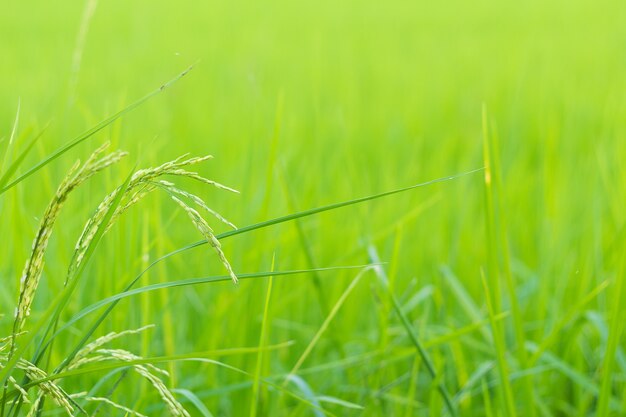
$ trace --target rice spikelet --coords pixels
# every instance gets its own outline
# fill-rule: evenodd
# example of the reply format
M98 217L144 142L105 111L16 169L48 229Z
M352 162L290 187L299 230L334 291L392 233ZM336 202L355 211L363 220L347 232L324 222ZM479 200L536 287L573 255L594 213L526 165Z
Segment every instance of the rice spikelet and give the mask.
M132 365L132 369L147 380L157 392L168 409L171 415L177 417L190 417L189 413L178 401L164 383L155 373L168 374L167 372L151 364L144 365ZM134 361L142 358L127 351L120 349L100 349L95 352L101 354L105 357L109 357L120 361L127 362Z
M92 397L89 396L85 397L85 401L96 402L101 402L106 404L119 410L123 411L129 415L133 415L139 417L147 417L147 416L129 408L119 404L113 401L108 398L102 397Z
M104 345L118 338L128 335L134 335L155 327L154 325L147 325L137 329L131 329L119 332L111 332L104 336L100 337L83 347L76 355L72 361L68 366L68 369L73 369L81 365L81 360L85 358L92 353Z
M59 385L52 381L46 381L38 383L37 388L41 391L37 399L32 405L30 410L27 416L35 415L36 412L43 397L46 396L50 398L71 417L73 415L75 402L71 398ZM21 358L18 362L17 368L23 370L28 378L32 380L38 380L48 377L47 373L31 363Z
M177 194L190 199L204 210L231 227L237 228L217 212L209 208L207 204L200 198L176 187L170 182L162 181L160 177L169 176L175 176L184 177L200 181L220 189L238 193L234 189L205 178L194 172L186 171L185 167L211 159L211 155L200 157L195 157L187 159L183 156L171 161L152 168L140 169L133 174L127 187L123 192L121 203L116 209L107 225L102 225L105 215L122 190L118 187L105 197L85 226L76 246L65 283L69 282L80 265L92 241L100 227L105 227L105 232L109 230L118 218L127 210L157 188L164 188L172 197L189 215L194 225L216 251L221 262L235 283L237 282L237 277L221 248L221 244L215 237L212 229L201 215L194 209L175 196Z

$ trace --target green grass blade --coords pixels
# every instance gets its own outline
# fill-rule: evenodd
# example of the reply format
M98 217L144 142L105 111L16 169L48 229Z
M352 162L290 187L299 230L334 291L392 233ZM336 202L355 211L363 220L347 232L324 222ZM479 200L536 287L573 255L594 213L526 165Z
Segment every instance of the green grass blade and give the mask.
M475 322L479 322L483 319L483 315L471 296L467 291L461 282L456 276L449 266L446 265L439 267L445 282L448 286L455 297L458 303L468 317ZM493 337L487 328L481 328L481 332L484 338L488 343L492 343Z
M314 417L323 417L324 415L321 411L321 406L313 390L307 382L302 378L294 374L290 373L287 377L286 382L292 382L300 391L307 400L316 405L317 409L312 409Z
M141 105L153 97L157 95L169 87L188 73L194 67L190 67L169 81L163 84L158 88L128 106L102 121L59 148L55 151L29 169L7 185L0 188L0 194L2 194L38 171L68 151L86 140L118 119Z
M331 396L317 396L318 401L332 404L340 406L348 409L359 410L364 410L364 407L360 405Z
M222 240L234 236L298 219L307 217L324 212L378 199L388 196L405 192L427 186L449 181L473 174L484 170L484 168L480 168L450 176L440 178L410 186L394 190L368 196L327 205L305 210L243 227L216 235L217 240ZM207 240L202 240L177 249L155 260L144 272L166 259L175 255L203 245L207 244Z
M426 368L432 380L437 382L437 388L444 401L446 409L451 416L457 416L457 410L444 384L440 381L434 365L431 360L425 348L419 339L409 319L406 315L397 299L390 289L388 280L382 267L378 266L375 269L381 285L391 299L393 310L400 320ZM376 249L371 245L368 251L370 259L373 263L379 264L380 260Z
M257 417L257 409L260 397L260 385L263 362L264 357L262 348L265 346L267 335L267 330L269 319L269 308L272 291L273 278L270 274L267 286L261 329L259 340L259 351L257 357L254 376L254 380L252 392L252 397L250 411L250 417ZM275 268L275 254L272 258L271 271L273 272Z
M506 347L504 341L504 337L501 333L499 323L495 320L496 315L492 301L492 294L484 274L481 275L488 312L491 324L494 341L494 346L497 364L500 377L500 386L502 393L502 400L504 404L504 409L505 415L512 417L516 416L516 412L514 403L513 394L510 382L510 376L506 359Z
M384 197L393 195L423 187L453 180L482 171L484 168L479 168L470 171L455 175L444 177L421 183L406 187L346 201L331 204L294 213L262 222L226 232L216 236L218 239L222 239L282 223L332 210L378 199ZM207 242L197 242L194 247Z
M26 157L30 152L36 143L42 136L48 127L49 125L48 123L28 144L9 166L4 172L0 178L0 188L4 193L4 188L8 182L18 169L21 165Z
M44 348L63 331L68 329L81 319L93 312L108 305L109 307L94 323L84 335L80 343L77 344L76 349L80 350L99 325L115 306L119 301L125 298L153 291L171 288L203 284L219 282L223 282L231 280L230 276L223 275L200 278L196 278L165 282L150 285L135 289L128 289L122 292L104 299L85 308L75 315L61 327L57 331L47 342ZM272 276L276 277L281 276L296 275L314 272L314 270L304 269L302 270L276 271L242 274L238 274L238 278L242 280L260 278ZM317 268L316 272L321 272L345 270L361 268L365 266L341 266L339 267Z
M6 150L5 149L5 154L0 164L0 172L4 167L5 163L10 160L19 123L21 107L21 99L18 99L16 114L12 128L9 138Z
M172 389L171 391L184 397L192 403L200 413L204 417L213 417L213 415L197 396L192 392L186 389Z
M551 366L587 392L595 396L599 396L601 392L601 388L587 375L554 354L548 351L545 351L541 354L540 361ZM530 353L536 353L538 348L536 344L527 341L526 346ZM619 408L621 403L613 396L609 398L609 405L615 408Z
M490 248L490 256L496 264L501 266L500 270L490 270L490 277L492 281L500 280L501 275L509 300L514 334L516 343L516 355L522 370L528 367L528 359L525 347L525 336L523 320L518 300L518 293L512 272L507 228L506 209L503 205L502 169L500 163L500 157L499 138L495 127L490 128L486 107L483 105L483 141L485 165L490 167L489 174L489 180L485 178L486 191L489 195L488 199L494 207L487 211L491 216L486 220L491 223ZM528 405L526 409L529 417L536 416L533 382L530 377L523 380L523 392L524 402ZM499 300L493 303L498 311L502 309ZM495 296L499 298L500 293L496 291Z
M370 267L366 267L361 270L351 282L341 295L320 327L303 352L289 373L289 376L295 376L300 368L324 333L328 328L330 324L347 298L365 274L367 272L372 268ZM287 377L284 383L288 383L289 377Z
M612 301L612 309L610 319L610 326L608 340L603 360L602 369L602 373L601 388L598 401L597 417L608 417L610 412L610 400L612 396L613 384L613 376L620 371L616 369L616 358L622 333L624 328L624 312L622 292L624 276L622 272L624 267L617 276Z

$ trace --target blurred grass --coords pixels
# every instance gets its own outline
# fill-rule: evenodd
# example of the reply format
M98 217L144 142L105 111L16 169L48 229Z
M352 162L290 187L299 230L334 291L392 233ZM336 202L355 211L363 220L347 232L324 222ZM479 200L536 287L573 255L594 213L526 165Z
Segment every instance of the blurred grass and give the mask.
M31 166L61 145L199 60L190 76L2 196L0 223L0 277L1 330L9 328L19 276L41 213L70 164L106 139L132 154L124 167L93 180L70 200L50 245L37 311L42 311L59 289L81 226L105 193L121 183L137 159L144 166L163 162L186 152L216 155L202 172L243 192L239 197L188 186L240 226L303 209L401 187L482 166L482 107L499 139L502 186L499 203L505 215L513 278L526 342L541 345L555 327L561 330L531 369L518 369L512 317L501 320L517 413L528 416L529 406L514 395L533 382L539 415L588 415L599 398L579 381L591 381L610 410L607 391L619 399L624 389L623 337L607 337L620 310L609 293L622 278L618 264L624 255L626 126L626 4L618 1L451 2L435 4L406 1L366 2L158 2L99 1L88 28L74 95L70 92L72 64L84 3L18 2L3 5L0 15L0 134L2 151L9 138L19 98L21 105L17 150L28 143L19 133L52 123L22 166ZM367 244L384 229L376 244L382 260L394 260L394 291L424 342L474 323L443 279L442 266L456 276L484 320L489 317L480 276L489 261L482 177L477 175L376 202L328 213L294 224L284 224L223 242L237 272L269 271L276 252L276 270L307 268L311 260L302 246L305 241L317 267L367 261ZM422 415L442 404L422 365L401 354L411 342L372 281L357 286L303 366L303 370L378 350L379 359L346 368L337 366L301 376L316 394L337 397L366 407L364 411L324 403L339 415ZM259 344L266 282L244 282L238 287L226 284L180 289L152 297L145 304L125 299L101 331L124 329L153 322L159 326L142 345L152 356ZM128 214L105 238L70 309L75 312L117 291L150 260L198 239L194 231L166 199L155 196ZM288 373L325 320L312 277L274 281L267 344L295 340L295 346L266 356L265 377ZM175 364L177 386L196 392L215 416L249 414L253 381L210 365ZM432 347L429 354L454 395L496 356L483 330L461 336L457 343ZM218 259L202 247L171 259L142 279L142 284L222 273ZM503 411L496 368L489 369L459 405L460 414L485 414L484 406ZM256 415L310 415L311 410L269 389L261 398ZM354 275L340 273L320 276L326 305L334 305ZM58 342L52 360L57 364L77 340L70 335ZM229 364L254 373L255 357L228 358ZM611 285L588 302L578 303L608 279ZM496 305L510 312L510 299L502 293ZM430 200L418 217L403 217ZM140 389L123 391L133 404ZM616 355L605 370L605 350ZM424 288L433 288L430 296L414 299ZM395 247L396 231L402 229L402 242Z

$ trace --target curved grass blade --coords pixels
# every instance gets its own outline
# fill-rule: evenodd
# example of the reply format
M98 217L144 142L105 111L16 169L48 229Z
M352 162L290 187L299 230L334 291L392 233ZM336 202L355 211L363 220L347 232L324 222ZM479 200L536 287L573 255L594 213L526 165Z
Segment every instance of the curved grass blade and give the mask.
M364 410L365 408L358 404L347 401L331 396L317 396L316 398L319 402L323 402L337 405L345 408L357 410Z
M214 417L212 413L208 409L196 395L192 392L186 389L172 389L171 391L184 397L192 403L200 413L204 417Z
M163 84L158 88L116 113L84 132L74 139L59 148L41 161L36 164L7 185L0 187L0 194L2 194L27 178L59 157L68 151L89 138L118 119L141 105L153 97L157 95L169 87L192 70L193 66L190 67L169 81Z
M402 188L363 197L306 210L247 226L235 230L231 230L216 236L219 239L224 239L236 235L286 222L324 212L329 211L348 206L378 199L384 197L409 191L414 189L449 181L456 179L482 171L483 167L455 175L440 178L425 182ZM194 247L207 242L197 242Z
M227 281L231 280L230 276L226 275L216 276L186 279L155 284L150 285L135 289L128 289L122 292L106 298L85 308L74 316L54 333L43 348L44 351L51 341L61 333L69 328L81 319L93 312L107 305L113 308L117 302L125 298L153 291L164 289ZM309 273L314 272L321 272L363 268L367 266L341 266L337 267L318 268L314 270L308 269L284 271L273 271L243 274L239 274L238 278L242 280L269 277L274 276L274 277ZM85 334L90 337L96 329L93 328ZM98 324L105 318L104 314L97 319ZM78 349L82 348L83 342L77 345Z
M290 373L287 377L286 382L292 382L302 393L310 402L321 408L320 403L315 394L313 390L307 382L302 378L294 374ZM312 410L315 417L322 417L325 415L316 409Z
M368 196L322 206L279 217L215 235L218 240L222 240L237 235L260 229L325 212L365 202L374 200L388 196L405 192L430 185L449 181L483 171L483 167L451 176L443 177L429 181L398 189ZM206 244L206 240L202 240L177 249L158 258L154 261L141 273L142 275L157 264L172 256Z

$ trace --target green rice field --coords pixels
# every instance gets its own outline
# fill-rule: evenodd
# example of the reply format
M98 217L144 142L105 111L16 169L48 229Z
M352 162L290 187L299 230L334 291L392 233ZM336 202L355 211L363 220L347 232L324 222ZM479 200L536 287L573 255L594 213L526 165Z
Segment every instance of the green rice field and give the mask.
M626 408L626 2L616 0L496 2L353 1L145 1L97 0L54 2L2 2L0 22L0 417L34 416L504 416L625 416Z

